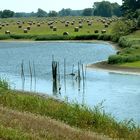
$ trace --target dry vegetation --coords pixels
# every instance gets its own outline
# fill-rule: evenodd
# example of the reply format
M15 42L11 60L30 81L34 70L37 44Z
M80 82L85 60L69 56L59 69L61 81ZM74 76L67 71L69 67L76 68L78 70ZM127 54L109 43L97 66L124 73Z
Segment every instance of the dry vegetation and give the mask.
M63 123L52 119L48 117L44 117L42 116L29 113L25 112L20 112L2 107L0 105L0 138L3 139L14 139L12 140L19 139L24 139L29 140L27 139L37 140L35 139L42 140L67 140L109 140L109 138L102 136L98 134L86 131L73 128Z

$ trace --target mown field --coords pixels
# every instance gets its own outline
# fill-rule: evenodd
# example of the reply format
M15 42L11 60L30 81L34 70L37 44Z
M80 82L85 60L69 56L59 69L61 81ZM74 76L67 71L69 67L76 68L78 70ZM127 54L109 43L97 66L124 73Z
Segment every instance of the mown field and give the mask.
M96 29L97 30L101 33L101 31L105 29L108 35L109 33L110 35L113 22L117 19L115 18L110 19L106 18L92 17L86 18L88 17L66 17L62 18L32 18L8 19L1 19L0 22L0 35L6 34L5 33L5 31L10 31L10 34L14 34L19 35L23 34L36 35L53 35L51 34L63 35L64 32L68 32L70 36L77 35L83 35L94 34ZM24 33L24 29L28 29L26 28L30 27L30 30L28 30L28 33ZM75 27L79 28L78 29L78 31L75 31ZM105 27L105 24L107 24L106 26L108 25L109 27Z

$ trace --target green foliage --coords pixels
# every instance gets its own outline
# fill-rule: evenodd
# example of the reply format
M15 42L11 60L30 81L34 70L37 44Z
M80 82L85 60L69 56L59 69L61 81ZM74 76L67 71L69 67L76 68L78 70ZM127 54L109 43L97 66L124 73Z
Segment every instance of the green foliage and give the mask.
M130 19L137 18L137 9L139 9L140 7L140 1L138 0L122 0L122 9L124 13L124 15L128 18L132 18Z
M94 15L97 16L108 17L112 17L113 15L117 16L121 16L122 12L121 14L121 10L120 5L119 5L116 3L111 3L108 1L103 1L101 2L95 2L93 6L94 11Z
M91 8L86 8L85 10L84 8L82 15L85 16L92 16L93 14L93 9Z
M55 11L50 11L48 14L49 17L57 17L58 15L59 14Z
M5 40L10 39L10 35L0 35L0 40Z
M140 55L126 55L127 54L131 53L129 51L125 53L125 55L113 55L108 58L108 63L111 64L119 64L123 63L132 62L139 61L140 59Z
M24 133L19 130L5 127L1 125L0 126L0 138L6 140L31 140L32 139L28 134Z
M16 109L16 110L29 112L42 115L44 116L48 116L54 119L60 120L72 126L73 126L98 132L103 133L110 136L110 137L117 138L125 138L128 140L133 138L135 139L139 139L140 137L138 132L140 131L131 121L121 122L116 122L114 118L110 115L105 113L102 109L102 103L92 109L91 109L87 107L76 104L65 104L67 103L57 101L53 99L48 98L43 98L43 97L32 94L28 94L10 91L7 91L1 90L0 103L1 105L12 109Z
M138 18L137 26L140 28L140 14Z
M39 8L36 14L37 14L37 17L46 17L47 16L47 12Z
M10 10L3 10L1 13L1 18L9 18L14 16L14 12Z
M119 37L127 35L132 32L136 29L136 22L135 22L131 20L120 20L114 24L112 28L112 34L117 37Z
M0 89L6 89L6 90L10 88L10 86L6 79L4 79L0 78Z
M60 10L58 14L60 15L58 16L70 16L72 11L70 8L65 9L63 8L64 9Z

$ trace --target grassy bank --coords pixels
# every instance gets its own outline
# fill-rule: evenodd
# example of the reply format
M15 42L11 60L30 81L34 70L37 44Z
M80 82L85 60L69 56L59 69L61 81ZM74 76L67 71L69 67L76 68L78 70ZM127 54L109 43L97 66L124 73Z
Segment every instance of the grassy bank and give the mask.
M120 47L120 51L117 52L117 55L110 56L108 60L109 64L119 64L121 66L120 64L125 63L129 63L129 65L126 64L125 66L127 67L127 66L131 67L132 65L132 68L135 64L136 68L138 66L139 68L139 62L138 62L136 66L135 63L137 61L140 61L140 37L139 39L140 30L137 31L127 36L124 36L120 38L118 43Z
M63 102L60 102L50 98L44 98L40 96L34 94L8 90L1 89L0 92L0 105L1 107L5 107L13 110L17 110L21 112L26 112L42 116L46 116L63 122L71 126L77 127L83 129L88 130L92 132L96 132L101 133L113 138L124 138L128 140L133 140L131 139L138 140L140 137L140 129L135 126L132 121L117 122L114 118L107 114L103 111L100 110L100 106L96 107L92 109L75 104L67 104ZM0 128L5 130L2 131L9 131L9 129L7 129L11 126L7 126L6 127L2 125L1 127L3 128ZM15 123L15 127L19 127L21 126L16 126L18 124L16 124ZM18 134L22 133L22 128L20 133Z

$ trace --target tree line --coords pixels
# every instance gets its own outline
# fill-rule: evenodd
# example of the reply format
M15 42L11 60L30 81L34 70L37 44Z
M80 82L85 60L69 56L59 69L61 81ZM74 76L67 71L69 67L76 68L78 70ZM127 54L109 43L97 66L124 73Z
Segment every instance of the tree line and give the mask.
M49 11L48 13L44 10L39 8L37 11L38 12L32 12L28 13L24 12L15 12L10 10L6 10L0 11L0 18L18 17L49 17L66 16L101 16L105 17L120 16L122 15L121 8L121 6L117 3L111 3L108 1L104 1L100 2L95 2L92 7L93 8L86 8L82 10L73 10L69 8L65 9L64 8L58 12L54 11Z

